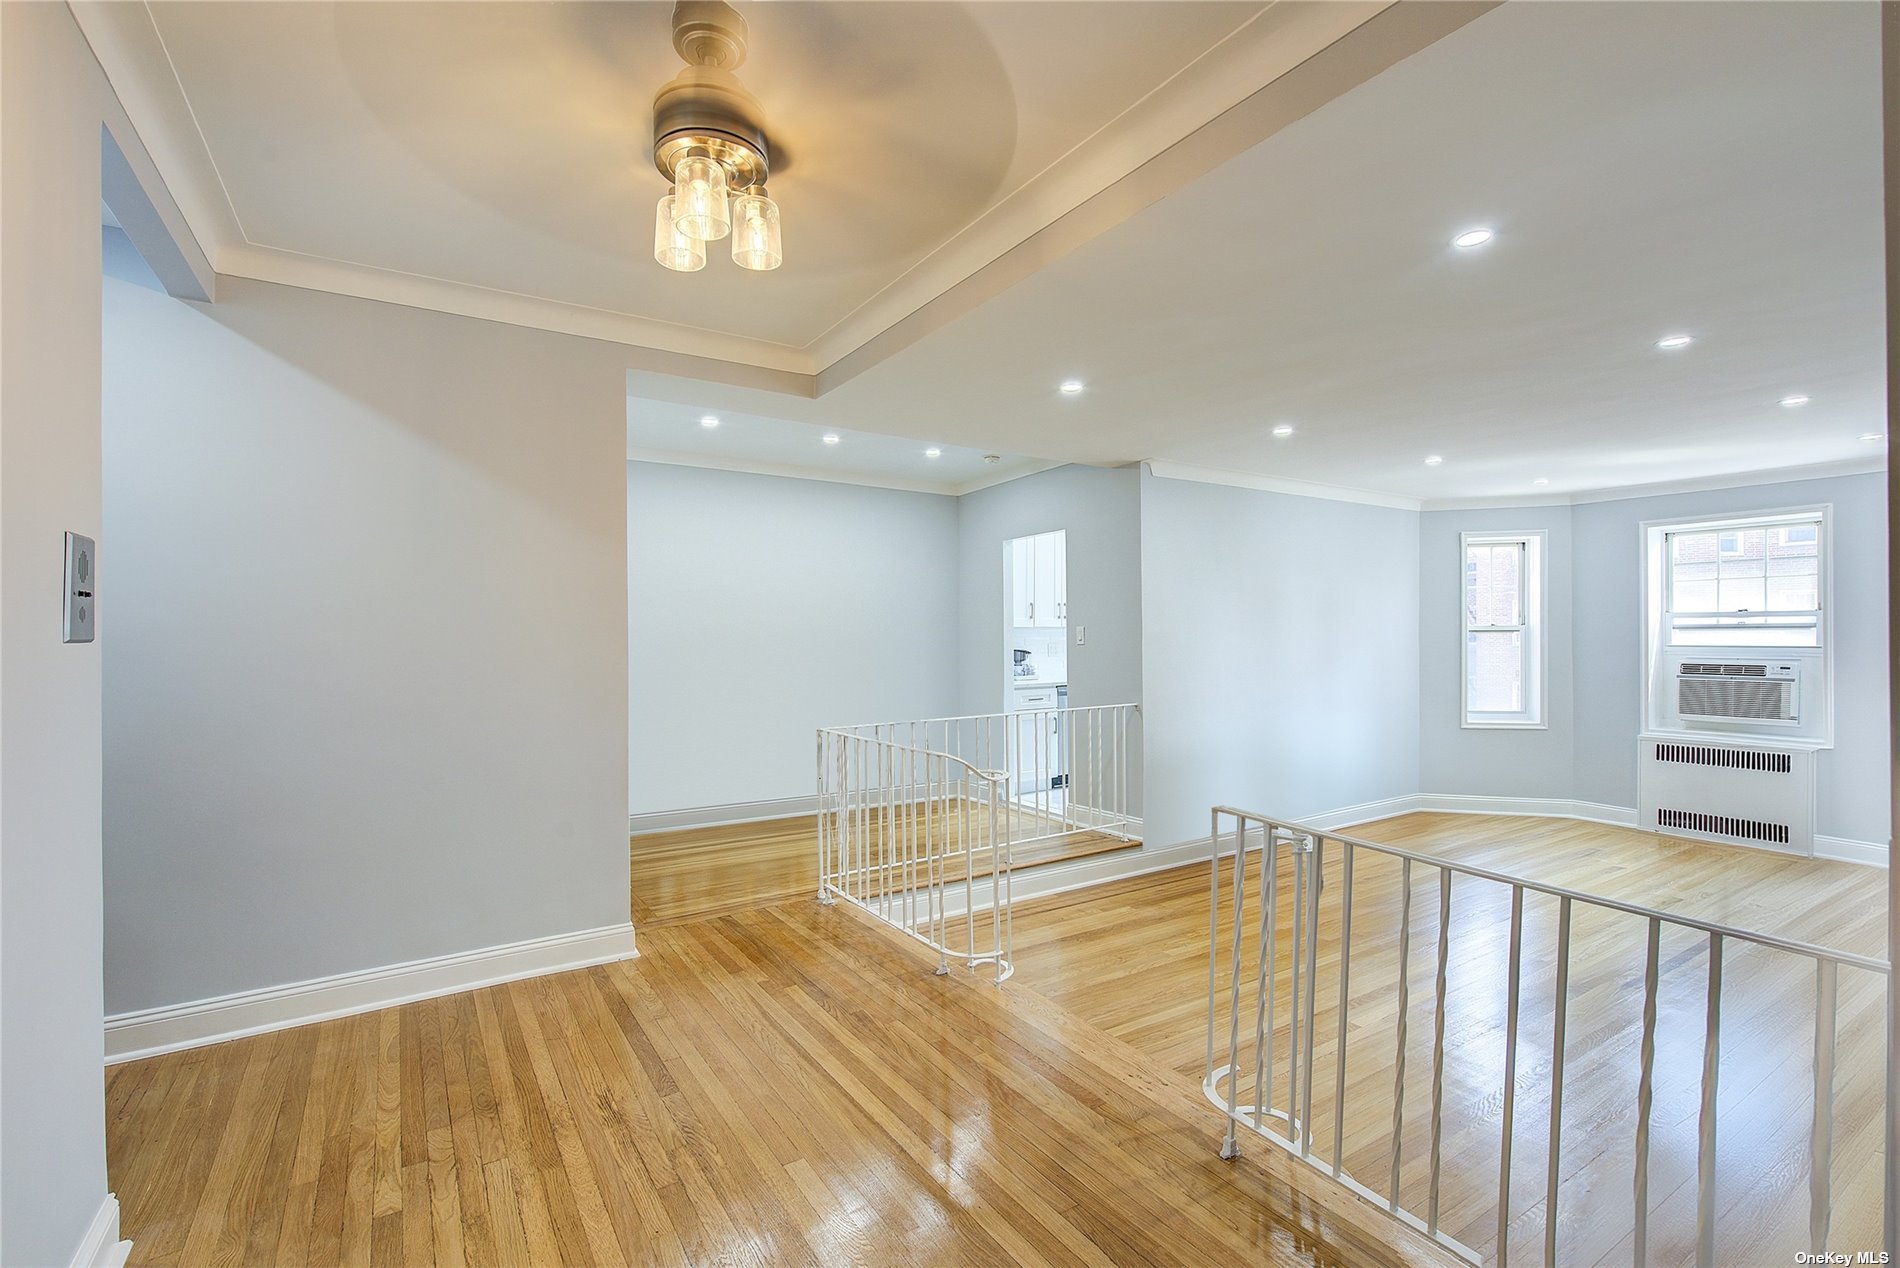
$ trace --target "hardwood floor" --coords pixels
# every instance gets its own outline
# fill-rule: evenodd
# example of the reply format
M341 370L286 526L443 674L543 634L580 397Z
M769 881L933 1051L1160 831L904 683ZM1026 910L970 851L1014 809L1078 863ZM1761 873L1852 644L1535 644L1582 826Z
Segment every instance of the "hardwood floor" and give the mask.
M1602 825L1524 818L1416 814L1354 829L1355 835L1869 955L1884 956L1884 873L1876 869L1661 838ZM1208 956L1207 871L1194 867L1019 905L1015 916L1017 980L1142 1051L1185 1086L1197 1086L1204 1067ZM1788 1263L1805 1248L1815 973L1804 962L1732 944L1727 951L1719 1124L1721 1264ZM1578 909L1574 919L1566 1052L1559 1260L1563 1263L1628 1263L1644 941L1641 919ZM1474 882L1454 888L1447 1016L1443 1213L1448 1232L1489 1255L1494 1245L1500 1143L1508 892ZM1687 932L1664 933L1651 1160L1651 1262L1693 1263L1697 1133L1707 944ZM1346 1138L1348 1171L1383 1193L1389 1178L1396 1021L1398 868L1362 854L1355 869ZM1877 1246L1882 992L1870 973L1841 972L1836 1117L1834 1249ZM1528 899L1515 1109L1511 1259L1542 1261L1556 903ZM1424 1206L1437 904L1437 877L1415 868L1403 1190L1408 1206ZM1331 1155L1338 965L1337 870L1329 867L1322 914L1319 1014L1313 1127ZM1277 1030L1283 1053L1290 1021L1283 1012Z
M1141 1054L1027 990L929 973L930 956L859 912L798 899L642 932L642 959L521 982L113 1067L107 1081L109 1165L136 1265L467 1264L1330 1264L1445 1263L1442 1255L1326 1181L1283 1159L1218 1160L1213 1120L1191 1089L1154 1071Z
M817 893L816 824L814 816L799 816L751 823L638 834L631 838L631 905L636 928L643 930L657 924L698 918ZM1019 846L1014 855L1017 870L1138 848L1140 844L1102 833L1087 832Z
M1231 1164L1215 1157L1220 1118L1200 1096L1207 983L1207 870L1191 867L1018 905L1017 977L999 987L963 974L932 978L930 954L844 905L822 909L811 899L811 849L796 825L748 825L725 839L726 866L655 904L636 961L531 980L114 1067L107 1077L109 1168L137 1265L217 1264L851 1263L982 1264L1432 1263L1444 1255L1258 1140ZM1878 955L1884 898L1880 872L1548 821L1413 815L1356 832ZM1805 1242L1813 977L1739 948L1728 957L1720 1130L1724 1264L1788 1263ZM1561 1263L1627 1262L1642 937L1620 923L1576 918L1565 1095ZM1499 1155L1504 901L1473 884L1454 895L1445 1082L1445 1225L1470 1245L1488 1248ZM1705 958L1693 940L1666 935L1652 1154L1652 1263L1691 1262ZM1363 859L1356 876L1346 1165L1376 1186L1389 1171L1397 880ZM1842 973L1833 1249L1872 1246L1878 1218L1880 992ZM1529 903L1513 1173L1512 1259L1540 1262L1551 1003L1551 918ZM1405 1195L1422 1193L1436 912L1434 879L1415 876ZM1322 953L1318 1069L1332 1070L1337 947ZM1313 1115L1320 1140L1331 1141L1331 1085L1322 1080Z

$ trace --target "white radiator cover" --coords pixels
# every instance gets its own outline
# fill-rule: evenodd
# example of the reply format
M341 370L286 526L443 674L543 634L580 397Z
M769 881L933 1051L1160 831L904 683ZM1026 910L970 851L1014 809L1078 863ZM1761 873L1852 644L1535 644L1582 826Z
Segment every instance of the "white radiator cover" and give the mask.
M1713 743L1702 740L1646 736L1639 741L1639 826L1648 830L1809 856L1813 855L1814 755L1811 749L1747 743Z

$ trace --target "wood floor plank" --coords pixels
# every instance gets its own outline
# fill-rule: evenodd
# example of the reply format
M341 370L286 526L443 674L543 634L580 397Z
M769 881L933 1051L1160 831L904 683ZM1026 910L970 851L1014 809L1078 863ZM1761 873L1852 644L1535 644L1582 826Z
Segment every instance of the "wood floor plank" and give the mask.
M1022 904L1016 914L1017 977L1000 986L964 974L935 978L932 954L847 907L821 908L809 895L810 842L795 829L711 830L719 848L796 880L776 903L699 878L674 889L675 916L640 932L643 957L116 1067L108 1077L108 1160L137 1265L394 1263L509 1268L545 1264L1442 1264L1442 1253L1261 1141L1230 1163L1215 1157L1220 1118L1201 1096L1207 965L1207 869L1193 867ZM1779 932L1881 955L1876 873L1547 821L1421 815L1358 830L1470 860ZM1730 947L1722 1071L1723 1218L1728 1245L1779 1250L1803 1208L1813 973L1748 948ZM1633 1050L1640 1037L1641 940L1607 914L1578 914L1570 988L1560 1223L1568 1262L1628 1261ZM1472 884L1454 891L1446 1076L1444 1217L1461 1238L1487 1246L1501 1127L1502 993L1498 936L1508 903ZM1693 936L1668 934L1663 943L1652 1175L1654 1263L1691 1258L1704 953ZM1379 1176L1389 1167L1397 872L1364 860L1356 872L1345 1140L1349 1168ZM1513 1178L1512 1258L1534 1262L1541 1248L1549 1026L1555 951L1552 912L1527 903ZM1861 1235L1853 1212L1875 1210L1880 1000L1843 980L1837 1114L1837 1248ZM1423 1186L1437 883L1415 876L1404 1191ZM1338 945L1321 939L1315 1063L1330 1070L1336 1043ZM1330 1143L1331 1087L1315 1097L1315 1132ZM693 868L683 836L673 864Z

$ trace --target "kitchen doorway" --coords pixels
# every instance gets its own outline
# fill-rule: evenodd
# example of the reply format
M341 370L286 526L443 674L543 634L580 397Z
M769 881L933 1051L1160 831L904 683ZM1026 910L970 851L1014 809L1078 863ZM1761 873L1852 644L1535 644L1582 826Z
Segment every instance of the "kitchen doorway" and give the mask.
M1008 540L1003 548L1006 618L1002 659L1005 711L1012 715L1012 794L1019 799L1032 796L1058 810L1068 784L1066 709L1068 705L1067 643L1068 615L1066 530L1056 530Z

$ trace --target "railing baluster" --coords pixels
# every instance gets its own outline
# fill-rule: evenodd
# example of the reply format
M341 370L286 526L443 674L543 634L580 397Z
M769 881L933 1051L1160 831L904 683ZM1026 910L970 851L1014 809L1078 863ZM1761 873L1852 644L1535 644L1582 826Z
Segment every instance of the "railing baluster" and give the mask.
M1301 1106L1301 1139L1303 1152L1311 1155L1313 1148L1312 1100L1315 1065L1316 1004L1318 992L1317 967L1317 951L1319 939L1319 901L1323 886L1323 866L1324 836L1309 837L1311 850L1309 866L1305 988L1305 1046L1303 1054L1304 1082L1300 1088Z
M1817 1253L1825 1250L1831 1225L1831 1187L1837 996L1837 964L1828 960L1818 960L1814 1074L1813 1122L1811 1135L1810 1208L1810 1249Z
M1342 845L1342 883L1341 908L1340 962L1336 1048L1336 1068L1334 1114L1334 1176L1342 1175L1346 1091L1352 908L1354 861L1353 845L1348 841Z
M1261 900L1260 988L1257 1005L1254 1127L1260 1128L1263 1114L1270 1109L1273 1080L1272 1053L1277 1016L1275 1008L1274 980L1277 976L1277 866L1278 832L1268 828L1265 833L1262 851ZM1244 849L1244 839L1239 848Z
M1401 1165L1409 1001L1409 950L1412 897L1411 873L1412 861L1408 858L1401 861L1401 903L1398 954L1398 1012L1395 1049L1394 1104L1392 1125L1391 1174L1388 1209L1396 1212L1400 1198Z
M1215 1035L1218 982L1219 942L1218 920L1220 908L1219 896L1220 862L1220 835L1221 811L1217 808L1210 813L1210 877L1208 977L1208 1005L1206 1035L1206 1069L1205 1078L1210 1087L1215 1071Z
M1221 1156L1228 1159L1238 1155L1238 1147L1235 1135L1239 1085L1238 1057L1240 1010L1241 958L1245 888L1245 822L1237 818L1235 858L1232 950L1229 959L1231 977L1230 1026L1227 1063L1229 1096L1227 1132Z
M1659 963L1660 918L1653 916L1648 919L1648 928L1640 1076L1635 1150L1634 1189L1634 1263L1640 1268L1647 1263L1648 1177L1650 1123L1652 1106Z
M1367 1197L1374 1196L1345 1165L1346 1101L1349 1091L1355 886L1359 851L1367 849L1400 862L1398 970L1388 1210L1474 1263L1477 1256L1439 1226L1441 1218L1464 1220L1470 1212L1447 1214L1444 1166L1450 938L1455 880L1459 875L1509 886L1510 905L1500 1131L1493 1262L1507 1268L1513 1248L1515 1121L1523 1002L1525 898L1531 891L1558 899L1543 1233L1545 1263L1559 1263L1564 1098L1574 904L1644 917L1646 942L1634 1151L1632 1247L1639 1267L1649 1256L1649 1179L1654 1123L1663 923L1698 930L1709 940L1705 1030L1698 1125L1695 1258L1699 1268L1716 1263L1722 1010L1727 943L1733 939L1817 962L1814 1123L1812 1140L1810 1236L1814 1252L1826 1251L1830 1225L1834 1086L1838 1024L1838 968L1843 964L1891 980L1891 962L1661 911L1352 837L1333 837L1341 852L1338 951L1331 1155L1314 1144L1313 1109L1318 1013L1320 916L1325 907L1325 847L1331 834L1221 805L1211 819L1208 1097L1227 1113L1223 1157L1237 1155L1247 1089L1237 1065L1244 1050L1240 1016L1247 901L1246 845L1249 826L1265 834L1260 879L1251 1128ZM1429 1185L1422 1218L1403 1201L1414 861L1438 869L1439 899L1433 1011ZM1278 842L1291 842L1292 917L1287 1087L1284 1101L1276 1101ZM1221 939L1220 853L1226 816L1234 817L1233 937ZM1215 1084L1220 992L1228 994L1227 1090ZM1233 980L1218 978L1224 944Z
M1565 1052L1572 900L1566 896L1560 899L1554 1003L1549 1143L1545 1214L1545 1260L1547 1265L1557 1264L1558 1198L1560 1182L1561 1133L1561 1114Z
M1304 929L1305 891L1309 882L1305 865L1308 855L1304 849L1296 845L1290 852L1293 861L1294 885L1290 1004L1289 1071L1287 1090L1287 1121L1291 1139L1297 1143L1302 1142L1309 1126L1298 1118L1298 1102L1300 1085L1300 1056L1302 1001L1302 966L1305 937Z
M1497 1268L1504 1268L1508 1262L1511 1170L1514 1129L1515 1085L1521 978L1523 907L1524 892L1522 886L1512 886L1507 997L1507 1020L1504 1055L1500 1174L1499 1178L1496 1258Z
M1715 1206L1717 1175L1717 1129L1720 1046L1719 1037L1722 992L1723 936L1712 932L1709 936L1709 956L1704 1060L1702 1079L1698 1145L1697 1268L1713 1268L1715 1261Z
M1428 1211L1427 1226L1430 1234L1437 1235L1440 1201L1444 1047L1452 874L1447 868L1440 867L1440 894L1435 987L1434 1042L1431 1100Z

